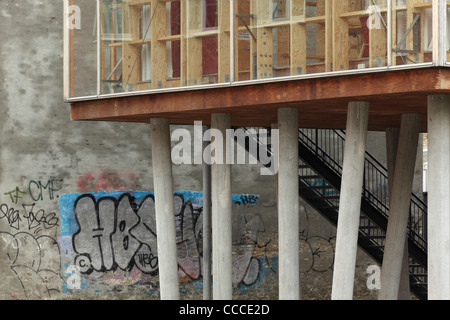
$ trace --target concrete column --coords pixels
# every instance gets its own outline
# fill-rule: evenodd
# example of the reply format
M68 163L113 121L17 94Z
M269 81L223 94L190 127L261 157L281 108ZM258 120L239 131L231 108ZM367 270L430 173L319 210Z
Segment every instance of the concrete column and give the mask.
M398 300L401 275L403 262L410 205L416 158L420 127L420 115L416 114L404 114L402 117L395 164L394 179L392 187L389 209L389 217L383 259L381 275L381 287L378 298L380 300Z
M202 272L203 276L203 300L211 300L212 296L211 287L212 277L211 279L212 270L212 240L211 207L211 167L209 159L205 159L203 154L203 162L202 166L203 174L203 227L203 268ZM206 147L208 142L203 140L203 151ZM203 126L204 131L208 130L207 126Z
M400 128L386 128L386 152L387 160L388 182L388 191L391 192L393 185L393 180L395 169L396 157L398 149L398 141L400 132Z
M153 118L150 120L151 130L152 156L155 203L156 227L157 239L158 261L160 288L160 297L164 300L179 300L178 270L176 238L175 223L172 172L170 128L168 119L158 118Z
M221 135L215 134L213 139L222 139L221 143L216 144L217 147L223 147L221 151L223 156L221 163L212 163L211 168L212 211L212 217L213 273L213 298L216 300L232 300L232 210L231 187L231 165L226 163L227 158L225 154L226 146L226 130L231 128L231 118L229 114L212 114L211 128L219 131ZM217 160L217 149L215 156Z
M363 177L369 109L369 102L350 102L348 108L344 154L341 186L340 195L340 200L336 241L336 249L333 275L332 294L332 300L351 300L353 296L354 279L357 249Z
M299 222L298 173L298 108L280 108L278 112L279 146L278 198L278 213L279 265L278 269L279 277L279 300L293 300L301 298L300 281L299 256Z
M388 190L390 194L389 199L391 199L393 186L395 167L396 158L398 147L398 141L400 132L400 128L386 128L386 150L387 158L388 180ZM398 298L398 300L410 300L410 292L409 269L408 247L408 243L406 240L405 242L401 275Z
M274 173L274 179L276 190L277 208L277 212L279 212L278 204L279 202L279 193L278 176L278 171L275 175ZM278 123L272 123L271 126L271 130L278 130ZM274 147L272 144L272 148ZM277 161L279 162L279 158ZM278 153L279 155L279 152Z
M428 97L428 297L431 301L441 299L450 300L450 194L450 95L434 95Z

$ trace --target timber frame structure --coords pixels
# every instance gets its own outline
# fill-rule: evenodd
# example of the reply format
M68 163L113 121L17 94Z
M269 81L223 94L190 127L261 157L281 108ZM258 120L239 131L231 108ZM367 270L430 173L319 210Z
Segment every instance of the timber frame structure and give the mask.
M437 53L434 49L432 12L433 4L432 0L312 0L163 0L102 0L97 2L97 14L95 18L96 40L92 43L83 42L84 30L68 29L66 33L66 85L65 99L78 100L91 92L98 97L169 91L262 82L288 78L326 77L334 74L367 72L436 65ZM96 58L96 67L92 68L92 78L81 57L89 54ZM68 0L72 7L85 0Z

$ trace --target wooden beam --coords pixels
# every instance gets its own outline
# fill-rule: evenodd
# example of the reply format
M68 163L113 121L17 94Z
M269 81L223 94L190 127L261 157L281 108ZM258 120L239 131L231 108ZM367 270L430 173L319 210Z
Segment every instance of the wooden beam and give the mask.
M195 0L184 1L186 2L186 15L184 18L186 21L186 85L196 85L201 84L202 70L202 38L193 36L196 30L202 30L202 13L202 6L201 1Z
M332 26L333 34L333 71L348 70L349 66L349 47L348 20L339 16L344 13L348 12L348 1L333 1L332 6L333 22Z
M332 4L333 0L324 0L325 2L324 10L325 18L325 25L322 27L325 27L325 43L324 41L325 49L324 51L325 55L325 72L333 71L333 35L332 31L334 30L329 26L332 26Z
M272 0L258 0L256 4L257 37L256 50L257 57L256 62L256 78L259 79L273 77L273 31L270 25L272 22Z
M159 0L153 0L151 5L152 11L152 16L150 32L151 32L151 84L152 88L165 88L167 75L166 72L166 43L157 40L160 38L166 36L166 3L164 2L159 3Z
M138 24L140 20L141 8L137 6L130 6L128 2L123 2L123 13L122 28L124 36L123 46L122 79L123 83L122 86L124 91L126 92L135 90L134 85L140 81L141 49L141 45L135 46L129 41L136 41L140 39Z
M426 114L426 98L427 94L450 93L450 70L443 68L429 68L403 71L375 73L371 74L333 77L318 79L293 80L274 83L257 84L242 86L234 86L212 89L172 92L76 102L71 103L71 120L127 121L138 122L148 122L150 117L168 117L172 123L189 124L196 120L201 120L208 124L211 112L231 112L233 125L269 125L276 120L276 109L280 107L298 107L301 115L299 120L302 126L312 128L345 128L345 115L348 101L366 100L371 102L370 130L383 130L389 126L399 125L400 115L406 112ZM420 128L423 132L426 128L426 123Z
M217 40L218 48L217 47L218 55L218 83L226 82L230 82L231 69L230 60L230 0L217 0L218 11L218 42Z
M383 24L384 23L380 21L377 27L380 28L369 28L369 67L381 67L387 65L387 33L388 31ZM376 0L375 3L378 7L379 12L371 14L378 15L374 17L380 19L386 20L386 8L384 5L382 0ZM379 13L382 16L378 16Z
M290 27L290 61L291 75L303 74L306 73L306 48L307 44L306 35L306 24L292 23ZM292 0L290 7L290 15L291 23L298 20L305 19L306 15L306 7L305 0Z

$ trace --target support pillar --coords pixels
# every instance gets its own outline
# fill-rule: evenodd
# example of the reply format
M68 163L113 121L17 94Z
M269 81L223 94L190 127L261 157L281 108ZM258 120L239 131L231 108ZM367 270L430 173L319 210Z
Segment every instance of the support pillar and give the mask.
M431 300L450 300L450 195L450 95L433 95L428 97L428 298Z
M211 300L212 297L211 288L212 249L212 240L211 207L211 167L209 159L205 159L206 154L202 156L203 187L203 208L202 212L203 218L203 266L202 272L203 276L203 300ZM207 143L204 139L202 151L207 147ZM208 130L207 126L204 126L204 131Z
M386 150L387 160L388 182L388 191L390 195L388 199L392 199L392 193L394 177L396 158L398 147L398 142L399 138L400 130L399 128L386 128ZM410 300L410 291L409 268L409 264L408 243L406 240L405 242L401 274L399 292L398 296L398 300Z
M176 239L173 188L170 129L168 119L162 118L153 118L150 120L151 130L152 158L155 202L156 229L157 237L158 261L160 288L160 296L162 300L179 300L178 271L177 252Z
M340 198L337 232L336 239L336 249L333 275L332 294L332 300L351 300L353 297L354 280L359 228L362 187L364 170L364 165L369 109L369 102L350 102L348 108L344 154Z
M225 154L226 146L226 139L227 135L226 130L231 128L231 116L228 114L217 113L212 115L211 128L217 131L214 135L214 139L222 139L222 141L216 141L215 146L215 159L220 163L214 162L211 166L212 215L212 219L213 271L213 298L216 300L232 300L232 209L231 186L231 165L226 162L227 158ZM218 157L218 152L221 153L222 157Z
M301 298L300 281L299 256L299 218L298 179L298 108L280 108L278 112L279 146L278 196L278 209L279 265L279 300L295 300Z
M380 300L397 300L398 298L407 232L407 225L409 214L412 187L413 183L416 158L420 127L420 115L416 114L404 114L402 118L395 165L394 180L392 184L392 188L390 201L389 216L383 259L381 275L381 287L378 298Z

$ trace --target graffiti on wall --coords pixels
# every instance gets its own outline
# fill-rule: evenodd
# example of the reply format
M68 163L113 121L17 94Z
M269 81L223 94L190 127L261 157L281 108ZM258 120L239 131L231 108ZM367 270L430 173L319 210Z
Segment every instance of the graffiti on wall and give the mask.
M50 211L40 208L39 202L43 200L54 200L59 197L58 192L62 187L62 179L56 178L51 178L47 180L30 180L25 192L22 187L17 186L8 191L2 193L7 196L7 200L0 204L0 221L3 220L12 228L16 230L22 230L27 227L27 230L32 231L36 234L42 230L47 230L59 226L59 219L55 211Z
M72 194L66 194L60 197L61 230L60 245L66 256L66 266L74 265L83 277L106 275L117 279L117 275L125 272L134 274L136 278L156 281L158 269L157 236L155 214L154 193L136 191L134 192L107 192ZM174 197L176 236L179 276L182 281L190 281L202 279L202 214L203 197L201 192L183 190L175 192ZM233 260L234 284L250 285L256 282L260 273L260 264L253 254L256 245L261 219L259 215L253 215L246 223L246 231L242 240L251 245L241 246ZM234 205L250 207L256 205L259 195L241 194L232 196Z
M0 278L8 281L11 297L19 299L40 299L51 298L61 291L63 280L61 276L61 264L59 244L56 239L57 231L60 222L57 212L43 208L41 202L45 200L54 200L58 198L58 192L61 188L62 179L51 178L43 180L30 180L26 183L26 187L18 186L3 192L4 197L0 205L0 222L2 227L0 234Z
M25 232L20 232L13 234L6 232L0 232L1 243L0 260L3 267L0 270L0 275L1 279L8 279L11 289L16 291L14 298L21 298L36 299L51 298L53 294L60 292L63 279L60 275L61 264L59 259L60 255L59 246L57 242L53 237L47 236L38 236Z
M88 192L111 191L115 191L136 190L138 181L136 174L132 172L119 172L112 170L101 170L98 174L94 174L89 171L78 179L78 191L84 193Z
M158 260L154 194L150 192L118 192L79 193L63 195L60 199L61 227L60 247L66 257L66 267L75 268L85 282L100 278L105 282L118 283L125 280L134 283L152 283L158 286ZM260 236L266 231L265 223L254 207L260 199L257 195L241 194L232 196L234 206L241 208L235 210L234 215L241 219L238 223L241 227L239 239L233 242L233 283L236 288L246 290L261 281L269 273L277 275L277 255L268 249L278 240L265 237L263 243ZM174 199L176 238L179 277L181 282L190 283L202 279L203 247L202 243L203 197L201 192L183 190L175 192ZM309 219L306 215L307 222L299 235L301 255L301 272L325 272L332 269L334 256L334 234L330 231L329 236L317 235L309 229Z
M15 207L7 203L2 203L0 206L0 219L5 219L10 227L16 230L23 230L24 226L27 230L32 231L37 234L43 229L49 229L58 226L59 222L56 212L46 212L46 210L37 208L35 203L27 204L23 203L20 207Z
M62 188L61 178L27 180L24 187L19 186L3 192L4 197L0 203L0 248L1 275L11 283L11 298L50 298L77 288L96 288L96 281L100 280L108 289L123 285L149 284L154 288L158 287L158 260L154 197L153 192L125 191L137 181L134 175L118 178L104 171L91 180L89 175L82 176L78 184L78 189L91 191L60 195ZM233 225L238 225L233 241L233 285L240 290L247 290L264 281L267 275L277 275L277 238L267 233L265 223L256 206L261 200L257 194L239 194L232 197L234 206ZM179 275L181 283L192 284L198 289L202 288L203 265L203 196L201 192L181 190L174 193L176 236ZM334 237L320 236L311 231L308 220L300 234L301 272L324 272L332 269L334 254ZM118 191L96 191L103 188L110 189L118 186L122 189ZM59 212L50 208L58 205Z
M10 190L3 193L3 194L8 196L13 203L18 204L19 200L23 198L27 195L34 201L39 201L47 199L52 200L58 197L57 192L62 189L62 184L63 180L59 178L51 178L47 180L29 180L27 187L24 191L18 186Z

